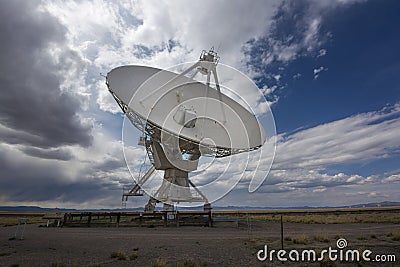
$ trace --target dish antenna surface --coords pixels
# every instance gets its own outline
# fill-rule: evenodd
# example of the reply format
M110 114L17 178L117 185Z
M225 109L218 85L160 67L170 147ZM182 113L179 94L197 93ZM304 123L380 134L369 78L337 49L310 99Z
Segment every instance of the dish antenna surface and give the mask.
M201 52L200 60L179 74L169 71L151 67L133 65L117 67L109 72L106 77L106 83L111 94L132 124L142 132L139 143L145 147L152 166L136 183L128 193L124 193L123 197L143 195L142 187L149 179L156 169L164 171L164 178L161 185L156 192L151 195L144 211L154 211L156 203L163 202L166 210L173 210L174 204L182 202L203 202L206 210L212 208L207 198L195 185L189 178L189 173L196 170L201 156L224 157L239 153L255 150L261 147L266 139L265 131L254 115L240 104L221 92L216 68L220 57L212 50ZM193 79L199 72L207 77L206 83L202 83ZM210 86L211 75L214 78L215 89ZM190 189L195 189L195 195ZM192 77L187 76L190 72Z

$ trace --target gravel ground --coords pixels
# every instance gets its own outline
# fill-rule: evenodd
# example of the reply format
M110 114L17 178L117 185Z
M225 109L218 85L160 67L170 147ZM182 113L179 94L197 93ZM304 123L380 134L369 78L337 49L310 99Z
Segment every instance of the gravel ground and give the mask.
M297 266L320 266L321 262L313 263L301 263L261 262L257 260L256 253L267 244L270 249L280 249L280 223L272 222L253 222L251 228L244 224L237 228L235 223L224 223L220 222L214 227L157 227L153 228L141 227L107 227L77 228L73 227L53 228L39 227L39 225L27 225L23 239L8 240L15 234L16 226L0 227L0 266L153 266L157 263L161 266ZM322 249L331 246L336 249L336 240L340 237L347 238L348 248L357 249L369 249L376 253L396 255L397 263L344 263L336 262L336 266L400 266L400 241L394 240L387 234L400 231L400 224L311 224L285 223L284 227L285 245L285 250L298 249ZM126 256L125 260L110 257L113 253L120 252L120 256Z

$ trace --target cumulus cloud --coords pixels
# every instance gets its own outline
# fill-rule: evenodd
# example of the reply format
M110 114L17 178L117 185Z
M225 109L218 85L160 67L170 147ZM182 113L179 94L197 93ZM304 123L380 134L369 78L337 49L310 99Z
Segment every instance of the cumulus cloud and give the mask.
M86 146L91 144L91 126L82 122L77 113L80 108L80 102L72 93L61 89L64 81L64 67L79 67L82 63L75 53L64 45L66 30L53 16L38 10L38 1L2 1L0 12L0 32L2 36L7 36L0 44L1 53L0 58L0 69L1 75L0 80L3 89L0 98L0 122L2 131L7 131L1 138L6 142L28 144L44 148L75 144ZM50 50L57 46L57 51ZM18 133L12 136L12 132Z
M188 5L183 1L178 0L160 3L156 1L141 1L137 2L121 1L119 3L99 1L89 1L78 3L73 1L61 2L46 2L42 7L59 18L64 24L69 26L71 38L77 48L83 42L80 48L88 54L90 60L96 59L97 64L109 64L113 62L119 64L128 62L160 64L164 67L173 65L189 59L197 58L200 51L211 47L220 48L221 55L225 63L232 65L241 61L241 47L249 39L264 33L270 22L270 18L279 2L254 1L251 5L238 1L220 2L204 1ZM95 57L90 57L90 53L97 53ZM240 19L246 15L246 20ZM166 59L167 63L161 63Z
M400 104L378 111L358 114L350 117L309 128L300 130L293 134L282 134L278 136L277 148L274 162L268 176L261 187L254 194L270 194L277 193L300 194L320 193L327 191L331 192L341 187L344 192L349 188L363 185L364 189L369 187L376 191L372 186L399 182L399 173L364 176L356 173L330 172L329 168L340 164L359 163L385 158L391 153L398 153L400 149L400 138L397 132L400 125ZM215 177L226 171L226 165L230 166L227 175L233 180L237 177L241 177L236 194L240 192L244 198L243 190L247 188L252 177L246 174L247 169L253 173L257 157L251 155L237 155L231 158L231 163L224 160L218 160L203 174L198 174L193 178L201 183L210 182ZM270 158L263 157L260 162L259 169L265 169L269 167ZM395 193L392 189L386 194L388 198L393 197ZM376 198L383 195L370 195L366 196Z
M391 107L379 111L364 113L299 131L290 135L281 135L277 145L276 157L270 173L264 184L260 189L258 193L293 192L302 192L317 193L327 191L331 192L336 188L342 188L343 193L357 185L363 185L364 191L367 187L374 191L376 185L389 184L398 181L398 173L388 175L384 174L365 176L355 173L328 173L329 167L358 162L366 162L373 160L386 158L391 153L398 153L400 149L400 141L397 130L400 125L400 114L399 103ZM391 189L385 194L366 194L366 199L370 197L388 199L395 197L395 192ZM361 198L354 197L354 201L360 201Z
M0 80L3 87L0 99L0 178L0 192L2 204L11 203L71 203L77 205L88 202L95 203L109 198L110 191L131 180L123 160L120 142L114 140L100 128L93 118L84 115L89 95L85 84L86 60L79 51L70 46L68 39L68 29L56 18L40 7L40 1L16 1L6 2L2 1L0 11L0 31L3 36L7 36L0 44L0 70L2 74ZM98 194L105 195L98 199Z
M322 57L326 55L327 54L327 50L325 49L320 49L318 53L317 57Z
M260 81L260 84L268 82L268 86L280 85L280 81L286 79L284 70L291 62L306 57L312 57L317 58L327 55L327 49L323 47L335 37L332 34L324 25L326 19L339 9L343 9L361 1L342 1L338 0L328 1L323 1L310 0L306 1L285 1L281 2L274 15L270 26L266 32L248 41L243 48L249 73L256 81ZM273 78L277 75L281 75L281 79L277 80ZM301 76L297 74L290 78L297 79ZM279 89L284 89L286 84L282 84ZM275 95L281 93L282 90L278 90ZM276 69L282 71L276 74Z
M119 2L88 1L80 3L71 1L63 2L44 2L43 8L59 18L62 23L67 26L70 45L84 56L88 63L89 77L99 72L105 73L116 66L129 64L150 65L154 67L164 68L185 62L192 62L197 60L201 51L207 50L213 46L220 54L222 63L232 66L246 72L245 59L242 48L249 39L262 35L268 30L271 19L280 1L269 2L261 1L255 1L250 4L239 1L204 1L188 5L183 1L178 0L160 3L155 1ZM92 86L93 94L97 95L97 103L101 110L114 113L119 111L110 103L113 101L104 89L104 84L102 89L98 86ZM251 104L257 106L260 101L259 95L253 95ZM240 89L240 80L235 83L231 80L229 86ZM265 106L259 106L258 111L265 111ZM89 14L92 9L95 14ZM241 18L246 15L245 21Z
M383 183L396 183L400 182L400 174L395 174L391 175L387 177L382 180Z
M274 162L274 169L321 167L328 165L386 157L390 152L399 151L400 138L396 131L400 126L400 105L397 104L390 108L386 108L380 111L363 113L300 131L294 134L286 136L283 134L278 142L277 151L277 155Z
M96 101L99 106L101 110L109 112L115 114L121 111L120 107L116 104L115 100L109 92L107 89L106 91L104 87L105 82L101 80L96 83L96 89L98 92L98 96Z
M314 78L315 81L319 76L321 72L326 71L329 69L322 66L313 70Z
M322 48L321 47L328 38L328 32L320 32L322 20L321 13L328 8L317 5L313 5L310 1L285 1L280 5L279 10L275 15L270 31L261 36L257 39L250 40L245 48L245 52L249 57L249 63L253 70L260 75L264 74L262 69L273 63L281 63L286 64L302 56L309 55L313 55ZM315 12L316 8L321 12Z

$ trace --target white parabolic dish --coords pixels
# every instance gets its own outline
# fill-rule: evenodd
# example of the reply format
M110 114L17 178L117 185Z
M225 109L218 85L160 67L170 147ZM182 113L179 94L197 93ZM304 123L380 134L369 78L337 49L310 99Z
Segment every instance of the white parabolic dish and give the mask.
M230 151L227 155L253 150L262 146L266 139L265 131L253 114L231 98L211 88L204 84L189 78L172 72L151 67L131 65L119 67L112 70L107 74L107 82L109 90L134 113L146 121L150 125L176 136L183 140L202 145ZM185 110L195 118L194 123L190 128L187 124L178 123L176 118L181 110Z

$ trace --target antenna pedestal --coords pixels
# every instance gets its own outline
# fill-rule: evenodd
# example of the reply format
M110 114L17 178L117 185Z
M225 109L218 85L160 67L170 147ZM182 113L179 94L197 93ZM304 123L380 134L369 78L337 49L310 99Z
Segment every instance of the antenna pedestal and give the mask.
M156 198L164 203L170 204L184 202L208 202L207 198L204 197L204 195L200 194L197 188L193 186L194 192L190 189L192 184L188 178L188 172L180 170L175 168L176 169L169 169L165 170L164 174L164 178L162 184L157 192L155 196Z
M183 170L176 167L171 162L172 160L166 156L166 153L170 153L170 149L165 144L163 148L158 142L153 142L151 147L154 155L154 165L157 170L164 170L164 177L161 185L149 201L145 208L146 211L154 211L154 208L157 202L164 202L164 208L168 208L173 207L175 203L188 202L203 202L208 205L208 200L205 196L189 179L189 172L196 169L198 161L191 161L180 159L174 159L172 162L183 167L190 166L190 169ZM183 165L182 162L188 163Z

